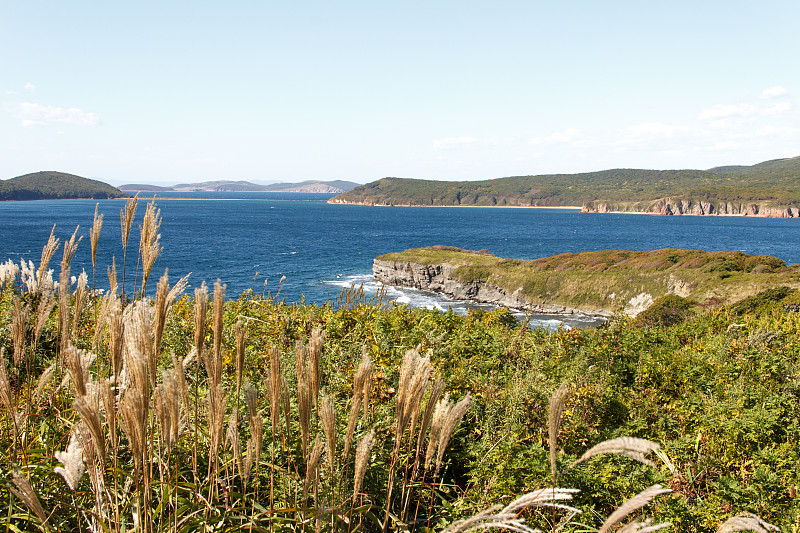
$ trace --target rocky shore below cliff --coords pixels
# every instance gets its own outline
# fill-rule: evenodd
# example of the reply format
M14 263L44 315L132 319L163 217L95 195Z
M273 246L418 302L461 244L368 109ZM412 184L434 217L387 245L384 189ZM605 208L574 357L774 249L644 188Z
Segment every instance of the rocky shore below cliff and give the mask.
M719 202L682 198L667 197L656 200L637 202L615 202L594 201L583 204L581 212L594 213L622 213L667 215L724 216L742 216L776 218L800 218L800 208L793 206L777 206L757 203L737 202Z
M373 264L373 277L376 282L386 285L428 290L454 299L498 306L534 314L568 316L584 316L606 319L614 315L611 311L604 309L577 309L559 305L553 305L542 302L532 302L517 294L511 293L500 287L481 281L463 282L451 276L455 266L447 264L425 265L411 262L393 261L374 259Z

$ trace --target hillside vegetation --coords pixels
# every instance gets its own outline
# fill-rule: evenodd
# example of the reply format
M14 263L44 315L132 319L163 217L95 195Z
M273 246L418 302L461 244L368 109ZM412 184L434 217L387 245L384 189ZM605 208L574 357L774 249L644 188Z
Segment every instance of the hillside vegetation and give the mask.
M461 282L490 284L522 297L529 302L560 305L583 310L606 310L617 312L642 308L657 298L671 293L690 298L701 305L714 307L731 303L771 287L782 286L800 287L800 266L788 266L778 258L731 251L709 252L697 250L665 249L650 251L629 251L615 250L561 254L529 261L496 257L490 254L469 252L450 247L437 246L381 255L376 260L394 262L398 264L447 265L452 269L448 276Z
M89 241L45 242L39 264L0 262L0 499L5 505L0 522L8 531L188 532L193 531L406 531L453 533L495 526L521 532L655 531L672 523L672 531L731 532L747 527L763 533L800 528L800 312L800 293L790 288L766 291L727 307L705 312L672 297L635 321L621 316L592 330L532 330L504 309L465 316L405 307L353 287L325 305L289 305L276 296L249 291L229 300L220 281L210 295L205 283L184 297L187 279L169 281L166 271L154 287L146 281L161 249L159 213L153 202L136 218L137 199L129 200L120 214L121 227L105 228L123 239L140 223L136 277L118 285L113 264L108 269L110 291L94 293L85 272L74 278L69 267L77 245L97 246L103 219L95 217ZM768 261L742 259L746 268L786 268ZM145 289L134 295L126 293L139 280Z
M130 195L114 187L103 182L65 173L52 171L43 171L20 176L6 180L0 180L0 200L30 200L53 199L79 199L83 198L100 199L129 197Z
M331 203L353 203L383 205L501 206L582 206L594 211L598 204L612 204L613 210L642 210L640 205L633 209L627 204L651 202L668 198L697 204L701 202L710 203L720 209L723 204L735 214L753 204L766 208L797 207L800 203L800 157L765 162L750 166L719 167L709 170L661 170L618 169L587 173L508 177L488 180L451 182L393 178L385 178L356 188L331 199Z

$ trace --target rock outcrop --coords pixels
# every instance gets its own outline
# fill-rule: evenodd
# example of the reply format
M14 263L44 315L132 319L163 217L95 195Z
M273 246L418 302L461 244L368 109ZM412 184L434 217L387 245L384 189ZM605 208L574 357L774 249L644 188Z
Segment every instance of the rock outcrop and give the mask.
M588 202L582 205L582 212L601 213L638 213L668 215L695 215L699 216L722 215L754 216L772 218L800 218L800 208L793 206L773 206L764 204L740 202L722 202L716 203L708 201L683 198L666 197L657 200L637 202L629 202L611 203L599 201Z
M521 310L538 314L579 315L610 317L613 313L605 309L582 310L564 306L530 302L517 294L518 291L510 292L500 287L480 281L463 282L450 276L455 268L448 264L425 265L408 262L398 262L375 259L373 263L373 272L374 280L386 285L406 287L432 291L457 300L465 300Z

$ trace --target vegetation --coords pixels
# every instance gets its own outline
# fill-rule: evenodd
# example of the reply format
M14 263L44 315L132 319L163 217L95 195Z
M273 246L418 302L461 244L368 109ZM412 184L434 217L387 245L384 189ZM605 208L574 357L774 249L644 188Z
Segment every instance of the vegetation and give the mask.
M468 530L492 525L518 531L624 531L650 531L669 521L677 531L773 531L772 522L790 532L800 527L800 471L800 314L788 310L798 293L766 297L757 312L722 309L691 316L671 328L655 323L641 327L622 316L595 330L531 330L504 310L462 316L395 305L352 288L330 305L289 305L272 296L247 292L230 301L218 282L210 299L205 285L180 298L186 279L170 286L166 272L157 285L154 298L145 296L147 284L133 300L118 290L113 264L108 270L111 288L104 296L90 292L85 272L73 282L69 264L80 239L65 241L57 282L49 265L60 244L51 236L39 265L4 263L0 266L0 458L0 499L5 505L0 521L9 531L269 531ZM158 210L148 204L139 239L140 262L146 270L160 251ZM126 241L136 213L135 198L122 209L122 233ZM104 224L96 214L90 239L93 253ZM654 523L640 519L643 506Z
M586 173L510 177L478 181L449 182L394 178L385 178L356 188L333 198L332 203L360 203L382 205L504 206L576 206L591 205L602 202L619 204L641 202L646 203L669 197L700 202L743 204L753 202L772 207L800 205L800 157L765 162L752 166L720 167L709 170L664 170L617 169Z
M99 199L129 197L129 195L112 186L102 182L60 172L44 171L20 176L6 180L0 180L0 200L32 200L86 198Z
M490 254L465 251L455 248L437 246L381 255L378 260L427 265L449 265L450 277L465 283L485 283L499 287L532 303L544 303L586 310L624 311L634 298L655 299L671 293L691 297L701 305L714 307L733 302L771 287L800 287L800 266L788 266L778 258L761 255L749 255L736 251L709 252L698 250L666 249L650 251L632 251L612 250L593 252L566 253L529 261L496 257Z

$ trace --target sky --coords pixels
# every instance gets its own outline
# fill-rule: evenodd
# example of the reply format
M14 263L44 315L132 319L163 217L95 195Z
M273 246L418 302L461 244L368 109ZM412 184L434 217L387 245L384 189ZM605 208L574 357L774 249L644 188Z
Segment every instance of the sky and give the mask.
M341 179L364 183L388 176L442 180L474 180L516 175L583 172L615 168L675 169L744 164L800 155L800 80L798 30L800 3L795 0L587 1L338 1L119 2L0 0L0 180L40 170L58 170L113 183L169 184L215 180L288 181Z

